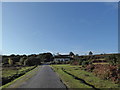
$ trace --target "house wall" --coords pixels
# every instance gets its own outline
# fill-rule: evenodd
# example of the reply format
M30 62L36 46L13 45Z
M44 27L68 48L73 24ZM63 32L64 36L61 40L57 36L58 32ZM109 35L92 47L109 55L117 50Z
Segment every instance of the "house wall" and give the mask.
M55 58L54 61L69 61L71 59L69 58Z

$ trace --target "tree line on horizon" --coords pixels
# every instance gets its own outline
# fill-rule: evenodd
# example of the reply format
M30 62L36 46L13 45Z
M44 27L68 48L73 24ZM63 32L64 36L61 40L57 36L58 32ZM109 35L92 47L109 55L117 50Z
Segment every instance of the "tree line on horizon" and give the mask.
M2 58L2 65L5 66L28 66L39 65L43 62L48 62L53 60L53 55L50 53L43 53L36 55L37 54L25 55L15 55L13 54L9 56L3 55Z
M90 61L97 58L96 57L91 51L90 51L88 56L80 56L77 54L75 54L72 52L69 53L69 56L73 56L70 61L64 62L62 61L54 62L54 56L53 54L48 52L48 53L35 54L27 55L14 55L14 54L7 56L8 55L3 55L2 58L2 65L5 66L28 66L39 65L43 62L52 62L52 64L72 64L83 65L87 65L93 62ZM109 62L110 63L115 65L116 64L120 61L120 54L112 54L110 55L104 55L105 60Z

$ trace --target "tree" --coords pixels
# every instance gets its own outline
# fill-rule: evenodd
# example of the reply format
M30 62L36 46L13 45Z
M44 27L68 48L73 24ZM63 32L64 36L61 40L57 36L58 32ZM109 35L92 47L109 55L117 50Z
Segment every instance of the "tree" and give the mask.
M20 59L20 63L23 64L24 64L24 61L28 58L26 57L21 57Z
M2 61L3 65L10 64L8 62L8 58L3 56L2 59Z
M10 58L8 58L8 62L11 67L13 64L13 60Z
M69 53L70 56L74 56L74 53L72 52Z
M13 57L9 57L15 62L19 62L20 60L20 56L15 56Z
M40 61L47 62L53 61L53 55L50 53L41 53L43 54L38 54L40 55L36 56L42 60Z
M13 54L11 54L10 57L15 57L15 55Z
M89 64L89 61L83 61L82 64L82 66L85 66Z
M24 60L24 65L27 66L25 65L29 66L32 66L41 64L41 60L38 58L34 56L32 56L28 57L28 58Z
M26 66L28 61L28 59L24 60L24 66Z
M93 55L93 54L90 50L89 55Z

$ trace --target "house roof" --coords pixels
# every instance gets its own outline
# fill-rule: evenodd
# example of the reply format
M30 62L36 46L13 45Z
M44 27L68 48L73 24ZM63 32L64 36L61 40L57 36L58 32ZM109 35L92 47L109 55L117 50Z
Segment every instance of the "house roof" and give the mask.
M68 55L57 55L53 58L70 58L70 56Z

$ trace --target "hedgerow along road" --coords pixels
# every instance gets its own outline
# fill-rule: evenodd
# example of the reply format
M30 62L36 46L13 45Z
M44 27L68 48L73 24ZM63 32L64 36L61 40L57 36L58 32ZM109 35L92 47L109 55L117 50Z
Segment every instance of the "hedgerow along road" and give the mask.
M66 87L62 82L57 74L53 71L51 67L47 65L42 65L39 69L36 74L26 81L21 84L18 88L62 88L66 89Z

